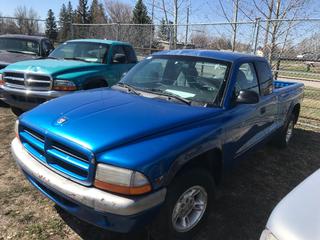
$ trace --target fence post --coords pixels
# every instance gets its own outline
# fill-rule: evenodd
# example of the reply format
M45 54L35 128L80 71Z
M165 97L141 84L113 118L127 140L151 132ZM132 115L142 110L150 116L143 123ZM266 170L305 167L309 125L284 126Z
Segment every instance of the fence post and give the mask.
M72 39L74 39L74 26L71 20L70 24L71 38Z
M260 22L261 18L256 18L255 25L255 35L254 50L254 54L256 54L258 42L260 27Z
M117 29L116 40L119 41L120 39L120 23L118 22L115 24L117 25Z

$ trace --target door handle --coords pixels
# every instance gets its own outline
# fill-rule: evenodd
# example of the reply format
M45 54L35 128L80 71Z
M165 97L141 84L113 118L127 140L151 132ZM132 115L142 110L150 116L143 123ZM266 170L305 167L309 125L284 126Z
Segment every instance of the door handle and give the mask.
M260 108L260 113L263 114L266 112L266 108L265 107L261 107L263 108Z

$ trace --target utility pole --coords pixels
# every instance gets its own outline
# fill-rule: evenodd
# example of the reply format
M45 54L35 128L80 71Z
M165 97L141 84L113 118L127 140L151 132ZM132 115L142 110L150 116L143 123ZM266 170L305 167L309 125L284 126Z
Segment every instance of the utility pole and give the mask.
M236 44L237 32L237 26L238 16L239 4L239 0L233 0L233 23L234 21L233 28L233 36L232 47L232 51L235 51Z
M174 49L178 48L177 47L177 35L178 25L177 27L178 21L178 0L173 0L174 2L174 35L173 33L174 37L173 35L174 40L173 38Z
M189 19L191 4L191 0L189 0L189 3L187 9L187 19L186 26L185 41L185 46L187 46L188 42L189 25Z

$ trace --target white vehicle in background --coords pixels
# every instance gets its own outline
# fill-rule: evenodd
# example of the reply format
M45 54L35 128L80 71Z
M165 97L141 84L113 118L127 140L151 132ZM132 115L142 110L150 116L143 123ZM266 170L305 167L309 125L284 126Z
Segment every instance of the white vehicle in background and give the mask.
M271 214L267 223L266 228L262 233L260 240L320 240L320 170L318 170L306 179L293 190L283 199L280 201Z

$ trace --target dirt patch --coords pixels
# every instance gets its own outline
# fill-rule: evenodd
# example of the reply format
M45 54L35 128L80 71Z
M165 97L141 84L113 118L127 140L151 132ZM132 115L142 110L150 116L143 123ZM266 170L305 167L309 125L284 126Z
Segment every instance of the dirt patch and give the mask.
M215 208L210 217L208 225L197 238L197 240L230 239L238 239L251 240L258 239L270 213L280 199L284 196L306 177L320 167L320 130L307 129L298 125L295 136L290 147L285 150L279 150L269 146L265 146L241 162L237 168L232 171L225 181L222 196L215 202ZM145 231L132 235L120 235L103 231L84 223L64 212L43 196L28 183L17 168L10 154L10 143L14 136L13 130L15 118L8 108L0 107L0 234L0 239L104 239L108 240L133 239L147 239Z

